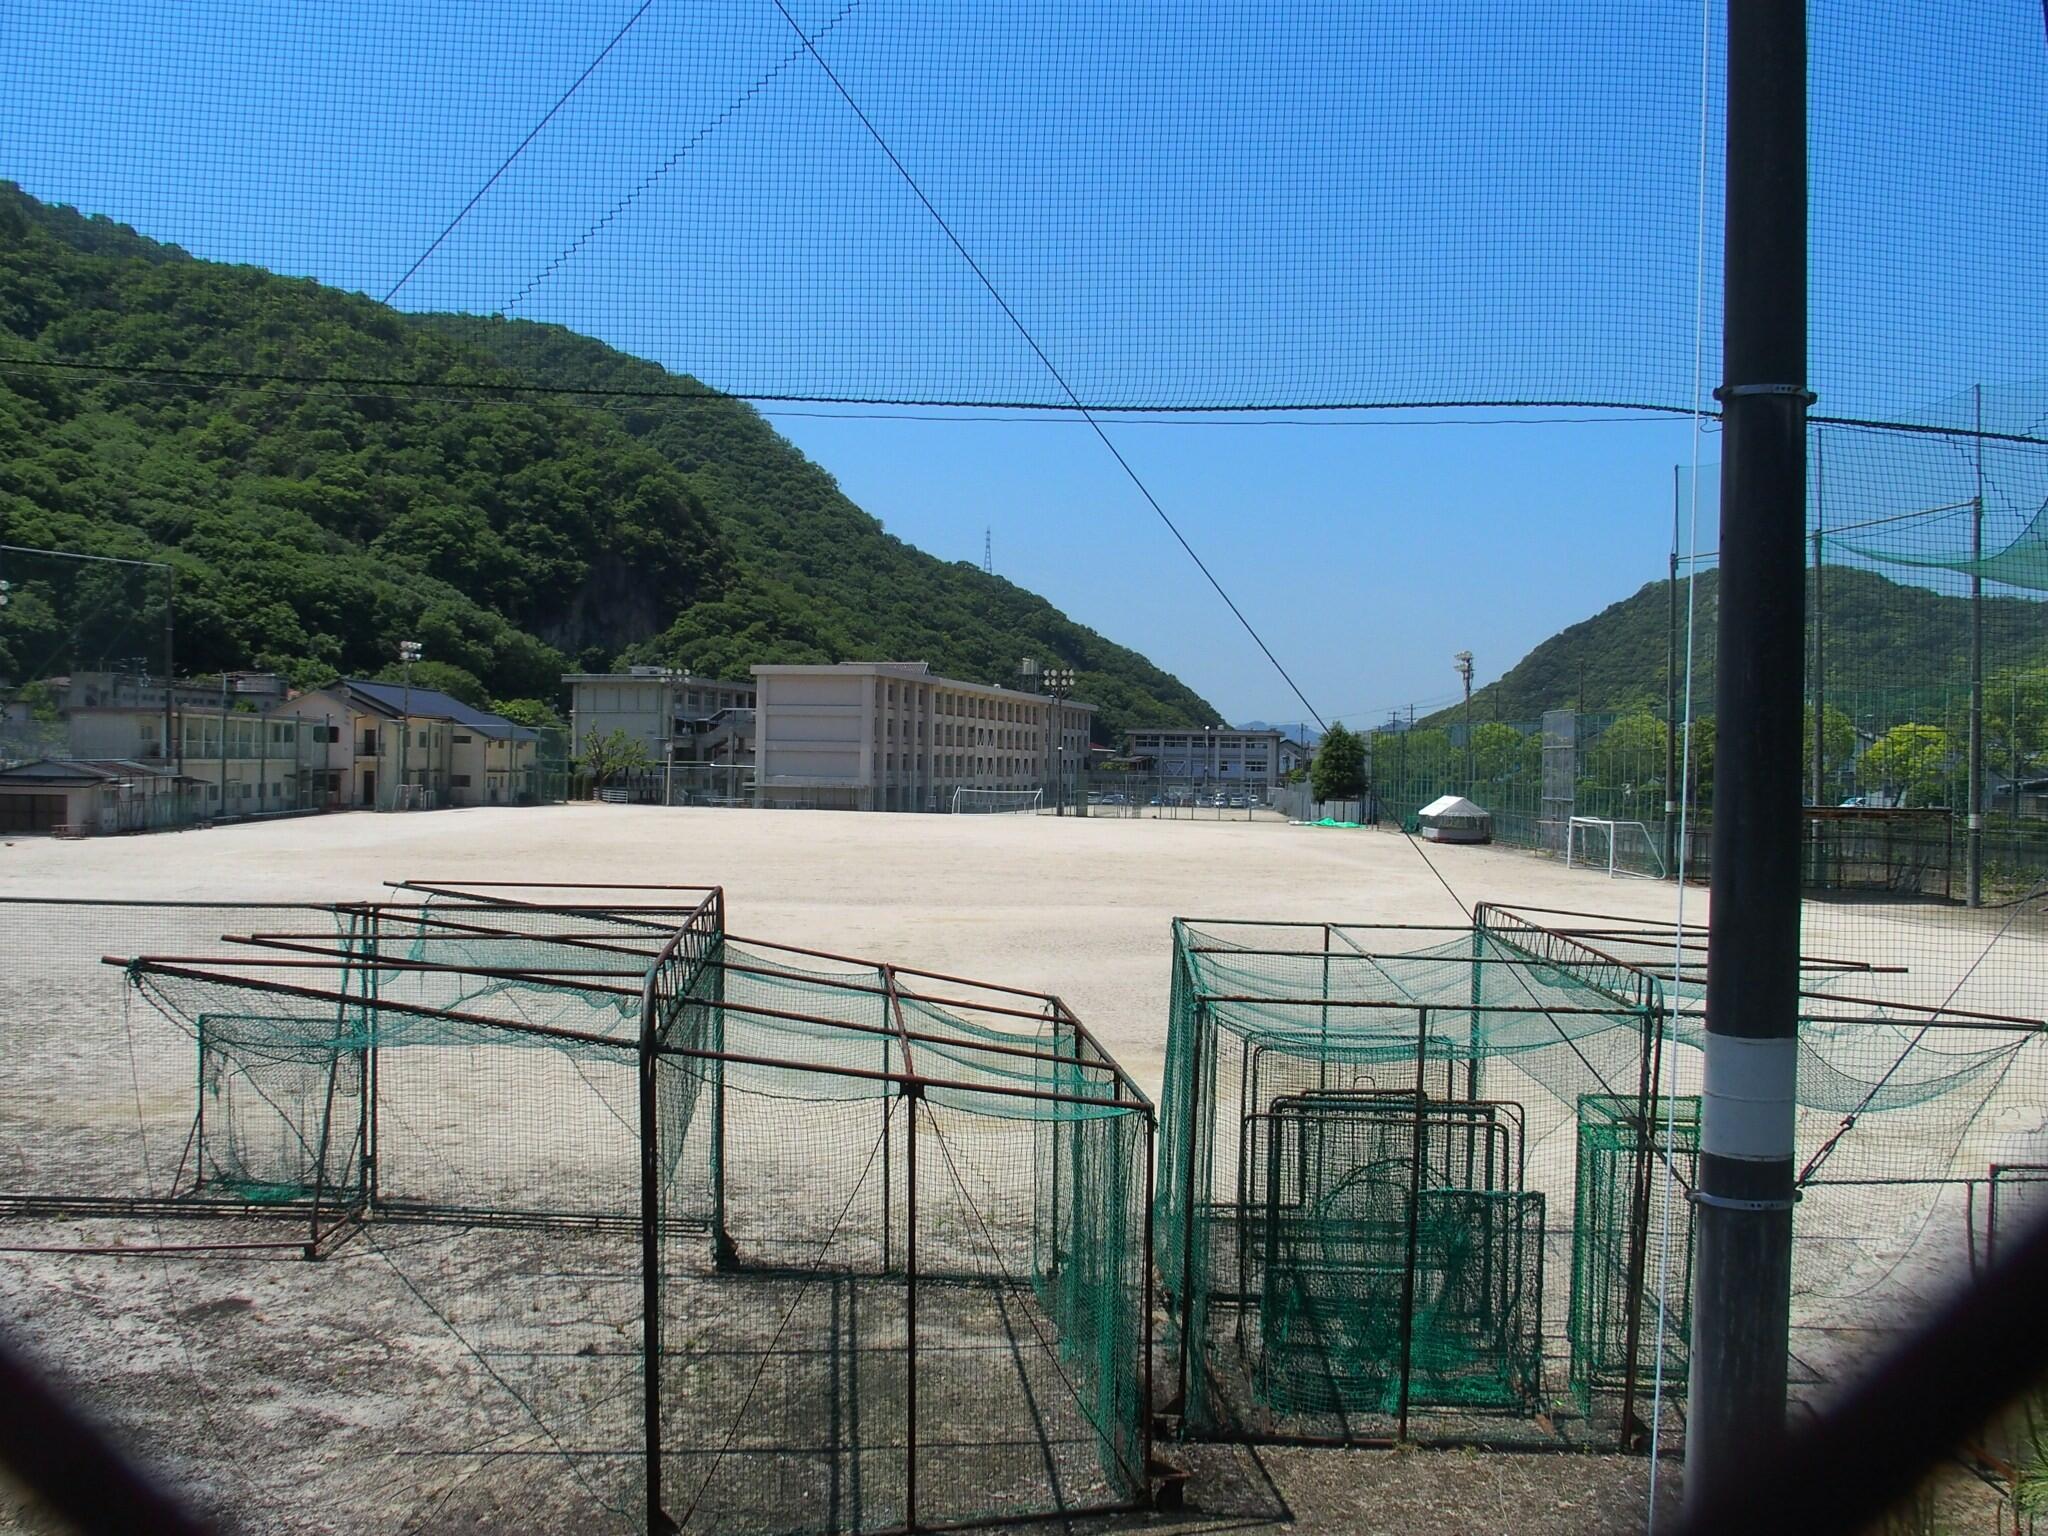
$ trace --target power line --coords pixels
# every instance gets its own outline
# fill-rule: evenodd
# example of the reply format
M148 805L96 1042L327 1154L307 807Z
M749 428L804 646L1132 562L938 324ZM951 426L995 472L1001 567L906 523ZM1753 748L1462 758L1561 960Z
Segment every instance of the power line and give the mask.
M783 0L773 0L777 10L801 40L814 61L1007 318L1140 493L1319 726L1326 723L1261 636L1225 590L1112 440L978 263L787 10Z
M383 303L390 304L399 292L423 266L576 93L652 6L655 0L644 0L641 4L497 168L492 173L384 296Z
M1096 417L1115 417L1135 425L1297 426L1386 428L1467 425L1603 424L1612 421L1653 421L1686 416L1687 411L1650 402L1551 399L1390 401L1274 401L1225 406L1125 405L1076 401L1065 408L1033 400L1003 401L739 392L699 385L635 386L576 385L514 380L453 380L239 368L208 368L37 356L0 356L0 370L25 369L99 374L197 387L293 385L364 396L529 396L666 401L679 404L748 403L758 407L784 404L876 407L869 412L760 412L772 416L963 422L1034 421L1058 425L1077 412L1090 427ZM1237 418L1276 412L1472 411L1473 410L1592 410L1610 414L1580 418L1461 418L1427 421L1250 421ZM1870 419L1809 416L1809 425L1859 428L1968 441L2036 447L2048 446L2048 436ZM913 417L902 413L911 410L1032 413L1008 416L957 415ZM1702 413L1702 428L1713 430L1719 416Z
M803 47L796 47L730 101L724 109L702 126L687 140L564 248L499 309L499 314L507 316L598 235L610 227L628 208L683 161L696 147L768 87L783 70L803 57ZM848 0L841 10L822 25L817 35L821 37L844 21L861 2Z

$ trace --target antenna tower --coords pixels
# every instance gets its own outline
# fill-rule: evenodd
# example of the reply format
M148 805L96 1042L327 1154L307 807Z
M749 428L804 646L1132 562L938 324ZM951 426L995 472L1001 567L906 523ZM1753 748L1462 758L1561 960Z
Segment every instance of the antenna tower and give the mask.
M992 574L992 528L985 526L984 543L984 552L982 566L983 574Z

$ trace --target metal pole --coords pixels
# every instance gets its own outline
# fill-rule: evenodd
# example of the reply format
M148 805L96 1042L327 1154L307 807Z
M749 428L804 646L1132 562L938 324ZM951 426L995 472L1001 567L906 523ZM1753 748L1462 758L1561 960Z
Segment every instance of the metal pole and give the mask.
M164 672L165 692L164 707L165 761L175 776L182 771L182 744L175 741L174 698L174 653L175 568L166 567L167 586L164 631Z
M1984 510L1982 385L1974 385L1976 438L1975 491L1972 501L1971 657L1967 829L1967 905L1974 908L1982 905L1984 803L1983 660L1983 581L1981 570Z
M660 1396L661 1325L660 1320L660 1169L654 1007L651 999L644 1001L639 1056L640 1210L642 1274L642 1319L643 1427L646 1485L646 1523L650 1536L665 1536L676 1529L662 1508L662 1458Z
M1405 1443L1407 1438L1411 1391L1421 1197L1425 1156L1427 1084L1426 1079L1429 1014L1426 1008L1418 1010L1410 1181L1407 1216L1406 1249L1402 1294L1402 1329L1396 1442Z
M1813 542L1813 572L1814 634L1812 672L1813 722L1812 728L1811 805L1817 809L1825 805L1825 728L1823 531L1817 514ZM1814 817L1810 839L1812 854L1811 883L1817 887L1824 883L1823 825L1819 818ZM1817 437L1815 454L1817 493L1821 471Z
M227 759L228 755L227 738L228 674L223 670L221 677L219 728L219 791L220 805L218 814L224 818L227 813Z
M399 800L396 808L403 810L405 806L407 783L407 757L410 733L410 659L408 655L403 667L403 705L400 734L398 762L399 782Z
M1670 558L1667 609L1667 714L1665 739L1664 793L1664 866L1676 880L1678 869L1676 846L1678 811L1676 776L1678 760L1677 747L1678 687L1676 670L1678 654L1678 586L1681 506L1682 500L1682 466L1673 465L1673 536Z
M922 1087L908 1083L901 1085L906 1104L906 1214L905 1233L906 1333L907 1354L905 1380L906 1444L905 1527L913 1532L917 1529L918 1423L918 1346L917 1321L918 1263L918 1111L922 1101Z
M1803 652L1806 443L1807 87L1805 7L1787 0L1731 0L1728 6L1725 223L1722 519L1716 717L1720 721L1711 853L1711 905L1701 1142L1697 1186L1696 1292L1685 1488L1687 1503L1698 1509L1748 1478L1762 1449L1781 1438L1785 1421L1794 1180L1793 1143L1798 978L1801 677L1785 661Z
M1143 1244L1141 1262L1143 1285L1139 1339L1141 1382L1138 1410L1144 1484L1141 1494L1148 1507L1154 1500L1151 1475L1154 1464L1154 1393L1153 1324L1155 1301L1154 1229L1156 1194L1156 1122L1149 1108L1143 1114L1144 1139L1143 1154L1145 1192L1142 1218Z
M380 1063L378 1049L378 1020L374 1010L378 980L376 961L381 951L381 909L372 909L367 915L366 967L364 984L365 1002L364 1014L367 1039L364 1068L367 1121L365 1135L366 1152L364 1175L367 1208L374 1211L380 1191L380 1158L378 1105L380 1090Z
M673 765L675 697L673 676L669 673L664 680L663 755L664 808L672 804L672 775Z

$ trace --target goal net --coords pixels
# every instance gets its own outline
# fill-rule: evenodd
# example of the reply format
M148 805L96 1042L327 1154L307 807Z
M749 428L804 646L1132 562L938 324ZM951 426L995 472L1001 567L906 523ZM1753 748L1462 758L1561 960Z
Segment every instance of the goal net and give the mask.
M1042 791L1038 789L979 789L962 787L955 790L951 810L956 814L1034 813L1041 808Z
M1645 823L1638 821L1575 816L1568 821L1566 843L1566 866L1604 867L1610 877L1626 875L1664 879L1667 872L1660 847Z

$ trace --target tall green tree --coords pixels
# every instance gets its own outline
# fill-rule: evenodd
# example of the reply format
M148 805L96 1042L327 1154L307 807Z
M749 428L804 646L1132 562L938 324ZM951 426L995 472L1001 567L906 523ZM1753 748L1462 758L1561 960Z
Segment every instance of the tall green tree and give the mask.
M1599 787L1613 789L1650 787L1662 791L1667 737L1666 724L1644 709L1617 717L1594 741L1587 752L1587 774Z
M1954 754L1950 735L1939 727L1913 723L1895 725L1867 749L1859 764L1859 777L1866 786L1900 798L1906 806L1933 806L1944 802Z
M591 781L593 788L603 788L614 779L628 772L650 768L653 764L645 743L619 728L602 735L593 728L582 740L576 762L579 768Z
M1481 782L1497 782L1520 774L1529 764L1528 744L1531 738L1509 725L1498 722L1486 722L1474 727L1472 747L1476 778ZM1540 747L1537 761L1540 767Z
M1322 737L1310 771L1311 792L1317 801L1357 799L1366 792L1364 741L1338 721Z
M1824 782L1837 776L1853 762L1856 742L1853 723L1847 714L1831 705L1825 705L1822 718L1821 763ZM1802 788L1810 793L1814 763L1814 712L1809 702L1803 711L1802 732Z
M1984 742L1987 769L2009 779L2037 777L2048 757L2048 669L2011 669L1986 679L1984 694Z

